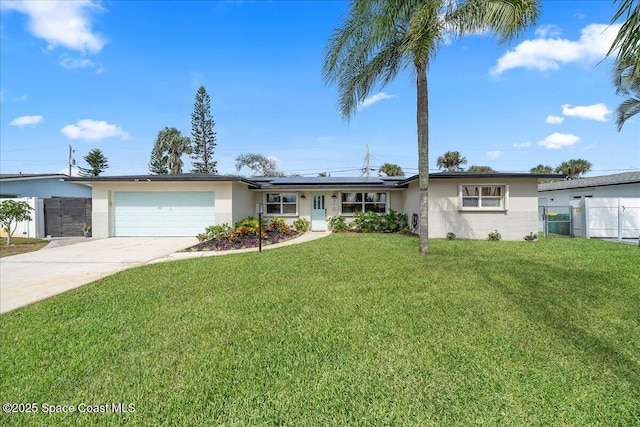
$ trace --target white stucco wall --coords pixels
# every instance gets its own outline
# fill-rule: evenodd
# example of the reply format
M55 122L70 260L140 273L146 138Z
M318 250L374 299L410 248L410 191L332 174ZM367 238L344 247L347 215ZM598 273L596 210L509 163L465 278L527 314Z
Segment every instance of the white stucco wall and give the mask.
M477 239L486 239L489 233L498 230L504 240L522 240L524 236L532 232L536 233L538 229L537 218L537 205L538 199L536 179L504 178L497 178L493 181L477 178L472 179L466 178L454 179L430 179L429 184L429 236L433 238L444 238L448 232L453 232L458 238ZM458 190L459 184L483 185L509 185L508 209L504 211L464 211L459 209ZM417 180L409 184L409 188L404 195L403 211L408 214L410 223L412 214L419 213L419 189Z
M113 181L115 182L94 182L92 196L92 237L103 238L114 236L113 199L114 193L120 191L211 191L215 191L215 225L226 223L233 224L234 219L232 213L232 199L233 189L232 182L196 182L192 181L182 182L149 182L145 181L133 182Z

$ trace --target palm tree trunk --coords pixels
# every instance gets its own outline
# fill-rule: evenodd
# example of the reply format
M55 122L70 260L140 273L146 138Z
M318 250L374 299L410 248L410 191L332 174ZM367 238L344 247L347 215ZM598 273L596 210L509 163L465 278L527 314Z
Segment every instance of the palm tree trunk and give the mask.
M428 155L429 147L428 101L428 92L426 64L420 64L416 63L417 87L417 120L418 154L419 185L420 199L419 231L420 249L420 254L424 255L428 253L428 193L429 169L429 159Z

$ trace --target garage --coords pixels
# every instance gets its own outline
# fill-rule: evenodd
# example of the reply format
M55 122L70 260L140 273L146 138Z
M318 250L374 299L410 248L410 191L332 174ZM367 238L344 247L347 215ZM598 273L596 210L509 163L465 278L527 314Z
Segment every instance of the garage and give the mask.
M215 192L209 191L141 191L136 192L118 191L113 194L114 235L121 237L179 237L194 236L203 232L206 227L215 224Z

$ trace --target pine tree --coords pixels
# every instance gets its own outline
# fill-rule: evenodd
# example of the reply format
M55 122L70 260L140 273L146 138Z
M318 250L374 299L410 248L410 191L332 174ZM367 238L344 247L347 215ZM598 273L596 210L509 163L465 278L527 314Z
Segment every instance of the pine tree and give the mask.
M214 149L217 145L216 138L216 134L213 130L215 123L212 118L210 111L210 98L203 85L198 90L195 97L194 110L191 116L192 130L192 140L191 155L193 168L191 172L217 174L217 162L213 160Z
M100 149L93 149L83 158L89 167L87 168L79 167L79 175L83 177L98 176L108 168L108 161Z
M149 172L152 174L168 174L167 158L165 156L165 151L162 146L162 142L158 139L155 143L151 153L150 161L148 165L149 167Z

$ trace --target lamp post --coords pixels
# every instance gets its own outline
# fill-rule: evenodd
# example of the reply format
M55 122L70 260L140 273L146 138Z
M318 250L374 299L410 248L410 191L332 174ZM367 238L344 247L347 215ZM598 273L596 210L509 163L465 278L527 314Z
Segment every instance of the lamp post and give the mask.
M258 230L258 242L259 244L258 248L260 253L262 250L262 216L264 212L264 204L262 203L257 203L256 206L256 212L258 216L259 225Z

